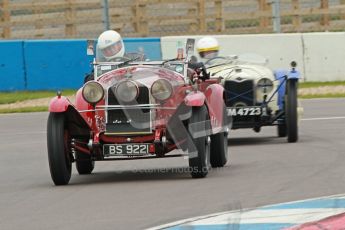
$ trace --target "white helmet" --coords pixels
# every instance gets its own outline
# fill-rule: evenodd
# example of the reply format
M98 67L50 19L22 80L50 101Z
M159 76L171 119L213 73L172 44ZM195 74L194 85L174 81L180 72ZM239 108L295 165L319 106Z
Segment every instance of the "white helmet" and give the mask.
M218 56L219 46L218 41L213 37L205 36L207 37L204 37L199 40L198 41L196 45L197 50L201 58L212 58Z
M120 34L117 32L113 30L109 30L104 32L98 37L97 46L97 51L102 53L98 55L101 55L108 61L116 57L123 57L125 52L124 44Z

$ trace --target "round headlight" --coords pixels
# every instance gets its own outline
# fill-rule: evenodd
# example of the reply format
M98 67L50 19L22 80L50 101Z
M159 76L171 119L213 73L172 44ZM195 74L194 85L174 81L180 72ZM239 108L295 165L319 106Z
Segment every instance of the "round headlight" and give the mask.
M263 78L259 80L257 84L257 87L260 92L264 94L269 94L273 89L273 84L272 80L271 80L267 78Z
M93 81L90 81L85 84L82 90L82 95L85 100L89 103L91 104L95 104L102 100L104 96L104 91L102 85L97 82Z
M118 100L122 102L131 102L135 100L137 98L138 94L138 87L136 83L132 81L125 81L118 83L115 90L115 94Z
M160 101L168 99L171 95L173 90L172 87L172 85L167 80L163 79L159 79L152 84L151 91L152 96L157 100L161 100Z

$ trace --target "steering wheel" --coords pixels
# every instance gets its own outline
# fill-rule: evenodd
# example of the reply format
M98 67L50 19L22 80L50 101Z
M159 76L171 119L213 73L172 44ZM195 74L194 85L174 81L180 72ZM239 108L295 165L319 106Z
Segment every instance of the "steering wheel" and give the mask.
M209 59L203 64L208 65L211 63L213 63L211 62L218 59L222 60L226 60L227 58L220 56L216 56L218 57L214 57L210 59Z

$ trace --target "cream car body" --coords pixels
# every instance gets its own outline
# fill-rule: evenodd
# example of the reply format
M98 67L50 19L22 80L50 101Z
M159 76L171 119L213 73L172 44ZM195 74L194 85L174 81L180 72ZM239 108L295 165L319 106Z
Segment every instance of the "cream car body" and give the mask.
M254 84L254 88L258 83L260 79L266 78L271 80L273 84L273 89L270 93L266 94L268 98L272 98L268 105L274 111L278 110L277 100L278 102L278 95L274 93L278 86L279 86L279 82L275 80L274 72L265 66L259 65L237 64L221 66L210 68L207 70L210 72L211 78L220 78L222 85L225 85L225 81L230 80L241 82L243 80L253 80ZM259 91L254 89L255 93L256 102L262 102L264 94ZM238 106L245 106L239 103Z
M211 78L216 79L220 79L219 82L224 86L224 93L223 97L227 110L227 114L233 118L232 129L252 128L254 131L259 132L263 126L271 126L276 125L278 128L278 136L283 137L287 136L289 142L296 142L298 139L298 121L300 109L298 109L297 94L298 81L300 76L299 72L296 68L297 62L291 62L291 70L272 70L267 67L267 59L255 54L245 54L238 56L216 57L206 61L205 64Z

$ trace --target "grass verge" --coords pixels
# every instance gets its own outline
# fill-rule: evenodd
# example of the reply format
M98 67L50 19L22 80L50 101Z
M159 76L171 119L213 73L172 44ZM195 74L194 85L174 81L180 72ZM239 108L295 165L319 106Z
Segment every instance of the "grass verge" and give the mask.
M326 86L345 86L345 81L336 81L332 82L300 82L299 84L299 88L312 88Z
M46 106L37 106L35 107L30 107L16 108L12 108L0 109L0 114L12 113L16 113L33 112L41 112L48 111L48 107Z
M18 91L16 92L0 92L0 104L6 104L18 102L27 100L45 98L49 97L53 97L56 95L56 91ZM70 96L76 93L76 90L62 90L62 95L66 96Z
M8 104L27 100L44 98L53 97L56 95L56 91L20 91L18 92L0 92L0 104ZM32 107L12 108L6 108L0 109L0 113L12 113L33 112L37 112L48 111L48 106L33 106ZM345 86L345 81L338 81L334 82L303 82L299 83L299 88L315 88L325 86ZM345 98L345 93L339 93L333 92L335 93L317 94L313 94L299 95L300 100L301 99L326 98ZM66 96L70 96L75 94L77 90L63 90L62 95Z

